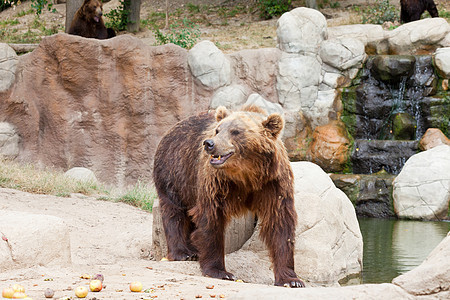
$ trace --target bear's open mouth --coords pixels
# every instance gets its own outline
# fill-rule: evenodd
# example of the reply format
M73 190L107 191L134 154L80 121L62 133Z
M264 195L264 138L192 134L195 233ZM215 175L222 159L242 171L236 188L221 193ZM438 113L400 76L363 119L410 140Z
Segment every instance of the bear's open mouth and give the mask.
M94 16L94 20L95 22L99 22L100 21L100 17L96 16Z
M227 159L233 155L233 152L231 152L225 155L211 155L211 157L210 164L215 165L221 165L225 163Z

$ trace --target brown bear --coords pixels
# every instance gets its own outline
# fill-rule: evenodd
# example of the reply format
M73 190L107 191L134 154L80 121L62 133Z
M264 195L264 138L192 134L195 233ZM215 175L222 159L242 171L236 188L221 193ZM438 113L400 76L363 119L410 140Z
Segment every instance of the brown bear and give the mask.
M241 111L231 112L221 106L214 112L200 114L177 123L162 139L156 151L154 162L154 183L158 193L164 230L167 242L169 260L187 260L198 259L203 275L215 278L234 280L236 276L226 271L224 257L224 231L231 217L241 215L247 211L252 211L257 215L261 229L260 236L267 246L274 266L275 286L288 285L292 287L304 287L304 283L299 279L294 271L294 241L297 216L294 206L293 174L287 153L280 137L284 124L283 118L278 114L267 115L265 111L255 106L246 106Z
M439 17L439 15L435 4L433 0L400 0L401 8L401 22L404 23L420 20L422 14L426 9L432 17Z
M111 28L106 28L102 18L103 13L102 2L99 0L84 0L84 1L80 8L76 12L71 24L70 28L68 32L70 34L77 35L88 38L105 39L111 38L116 36L115 31Z

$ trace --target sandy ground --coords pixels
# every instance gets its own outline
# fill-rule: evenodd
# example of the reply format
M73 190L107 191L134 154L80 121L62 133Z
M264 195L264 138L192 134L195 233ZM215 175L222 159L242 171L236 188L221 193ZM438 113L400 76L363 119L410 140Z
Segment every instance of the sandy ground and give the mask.
M99 273L104 274L106 287L100 292L88 294L87 299L199 299L219 299L221 295L226 299L240 291L248 289L260 289L268 286L264 285L218 280L201 276L198 262L172 262L151 260L151 249L152 214L122 203L114 203L78 195L68 198L31 194L9 189L0 189L0 210L17 211L56 216L62 218L70 230L72 265L62 266L35 266L28 268L7 271L0 274L0 289L19 283L25 287L27 295L34 299L44 299L44 290L51 287L55 292L54 298L71 297L75 299L74 290L77 286L88 285L90 280L79 277L86 273L93 275ZM147 293L131 293L128 286L132 281L141 281Z

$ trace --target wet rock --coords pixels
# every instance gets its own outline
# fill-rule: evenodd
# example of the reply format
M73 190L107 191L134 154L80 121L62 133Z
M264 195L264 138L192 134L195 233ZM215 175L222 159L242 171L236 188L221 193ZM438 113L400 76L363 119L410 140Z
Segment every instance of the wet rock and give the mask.
M355 140L353 153L352 153L351 157L353 168L353 173L360 174L372 174L384 169L391 174L398 174L407 160L412 156L417 153L418 147L418 141L401 141L379 140Z
M373 64L373 68L374 74L379 80L386 81L400 81L402 77L408 77L412 74L414 70L413 68L416 60L414 56L410 56L402 55L404 56L386 55L379 55L374 58Z
M415 139L416 125L416 121L410 114L406 113L399 113L394 116L393 120L392 129L395 140L413 140Z

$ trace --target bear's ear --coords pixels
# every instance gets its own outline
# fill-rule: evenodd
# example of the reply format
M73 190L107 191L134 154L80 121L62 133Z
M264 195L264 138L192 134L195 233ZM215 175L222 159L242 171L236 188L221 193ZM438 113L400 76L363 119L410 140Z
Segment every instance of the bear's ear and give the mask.
M278 113L274 113L270 115L269 115L267 119L262 122L262 124L266 131L271 134L276 139L281 132L284 126L284 121L282 117Z
M225 118L229 115L229 112L226 107L222 106L219 106L216 110L215 117L218 123L219 122Z

